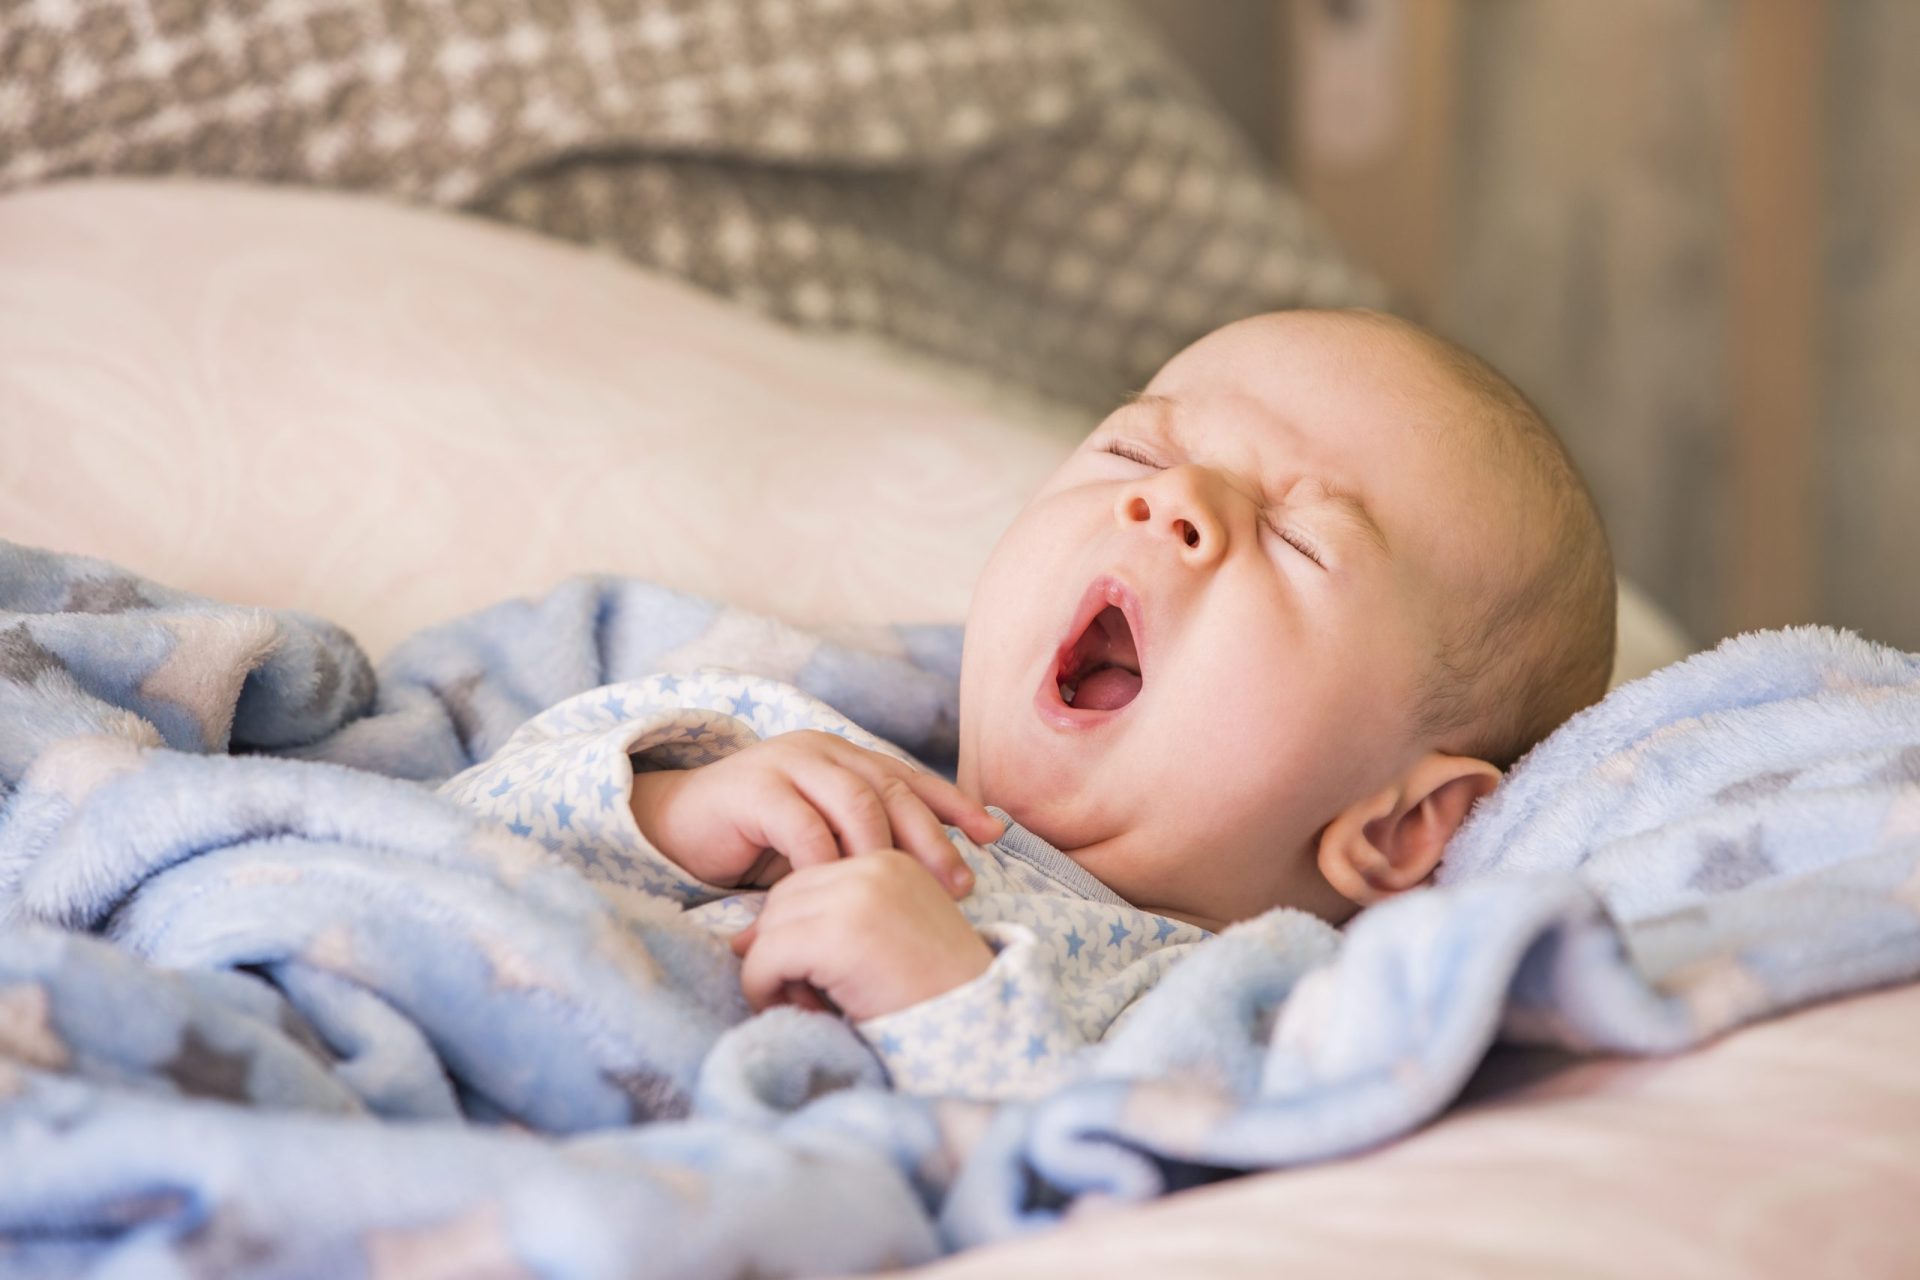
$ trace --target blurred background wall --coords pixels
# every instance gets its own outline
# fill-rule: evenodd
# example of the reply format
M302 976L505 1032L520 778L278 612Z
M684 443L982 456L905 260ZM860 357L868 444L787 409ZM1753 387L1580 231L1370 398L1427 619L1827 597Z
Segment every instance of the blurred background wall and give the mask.
M1813 620L1837 624L1912 650L1920 643L1920 195L1920 6L1904 0L1525 0L1132 0L1269 157L1304 188L1339 239L1395 289L1404 309L1480 351L1524 387L1558 425L1598 494L1622 566L1704 642L1747 628Z

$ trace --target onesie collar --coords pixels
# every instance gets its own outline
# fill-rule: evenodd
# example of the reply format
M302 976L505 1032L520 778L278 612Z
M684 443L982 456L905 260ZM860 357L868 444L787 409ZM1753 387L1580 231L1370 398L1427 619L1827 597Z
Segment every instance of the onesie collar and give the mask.
M1125 908L1131 905L1065 854L1040 837L1022 826L997 806L987 805L986 810L1006 823L1005 833L992 846L1029 865L1084 899Z

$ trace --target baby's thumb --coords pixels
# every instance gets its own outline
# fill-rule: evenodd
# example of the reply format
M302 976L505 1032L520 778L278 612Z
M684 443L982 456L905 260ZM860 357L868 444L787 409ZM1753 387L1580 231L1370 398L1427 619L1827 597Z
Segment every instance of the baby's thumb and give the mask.
M1003 820L982 809L976 814L970 815L971 826L967 833L978 843L986 844L996 842L1006 834L1007 826Z

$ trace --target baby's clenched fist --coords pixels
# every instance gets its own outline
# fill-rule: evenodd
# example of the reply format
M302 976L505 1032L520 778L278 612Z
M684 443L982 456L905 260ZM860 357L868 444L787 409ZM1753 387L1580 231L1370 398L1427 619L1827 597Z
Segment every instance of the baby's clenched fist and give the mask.
M883 850L857 857L798 869L774 886L757 921L733 939L734 951L743 954L741 989L755 1011L779 1002L811 1003L810 990L822 993L843 1016L859 1021L891 1013L964 985L988 969L994 954L924 865L900 850Z

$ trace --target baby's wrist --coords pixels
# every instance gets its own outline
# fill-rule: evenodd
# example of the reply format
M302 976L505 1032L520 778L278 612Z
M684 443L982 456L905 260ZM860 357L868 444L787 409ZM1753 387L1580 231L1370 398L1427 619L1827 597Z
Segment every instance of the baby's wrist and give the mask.
M973 940L978 946L954 946L915 956L910 971L903 965L895 980L869 993L864 1008L844 1010L863 1034L885 1032L890 1020L902 1016L940 1016L930 1011L949 999L973 1003L983 997L968 992L990 971L995 954L977 935Z
M674 848L669 826L666 820L672 797L684 780L684 770L650 770L633 774L629 805L636 826L643 839L664 857L687 870Z
M920 954L897 971L899 980L880 1002L880 1006L867 1014L863 1020L886 1016L951 996L975 983L991 968L996 955L986 940L971 932L965 940L955 939Z
M945 969L939 980L939 989L934 995L946 995L974 983L992 967L996 954L990 944L977 933L972 933L967 942L948 950Z

